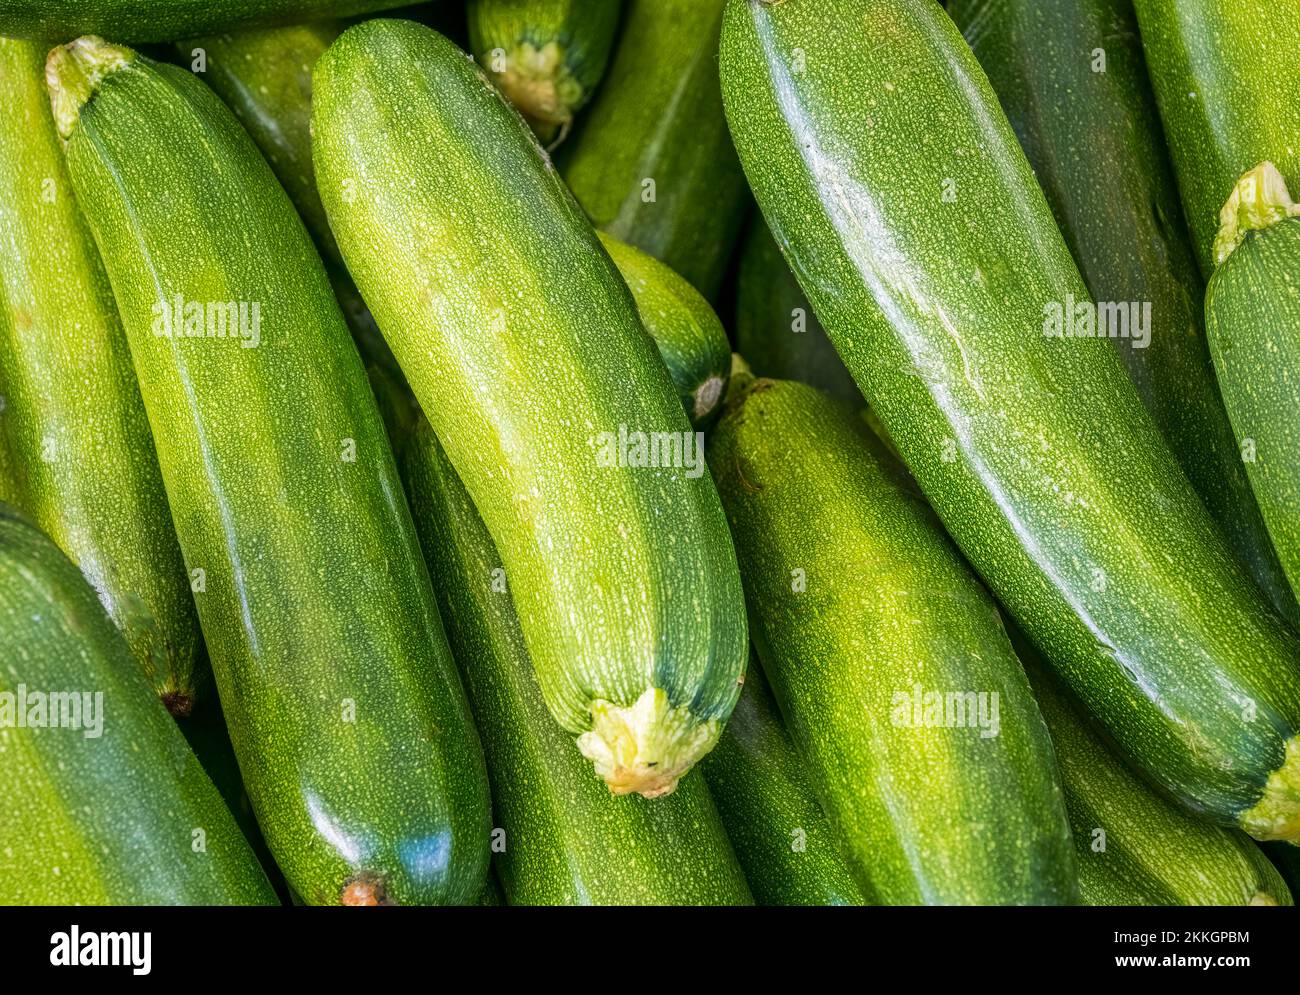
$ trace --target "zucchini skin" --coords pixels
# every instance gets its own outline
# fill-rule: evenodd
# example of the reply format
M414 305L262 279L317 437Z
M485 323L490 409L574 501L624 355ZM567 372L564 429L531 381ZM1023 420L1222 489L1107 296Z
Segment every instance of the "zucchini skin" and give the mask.
M382 421L316 251L284 192L236 119L191 73L85 38L51 54L54 106L65 108L69 172L109 273L128 336L186 564L206 572L198 610L242 778L267 841L294 892L309 904L466 903L478 896L487 867L490 822L483 756L444 633ZM259 302L264 320L256 348L228 338L166 337L154 333L155 300ZM90 96L80 86L80 73L108 66Z
M716 299L750 202L729 138L719 97L716 55L719 24L725 0L629 0L617 49L604 83L561 154L558 162L568 186L598 228L656 257L690 282L711 302ZM649 202L645 180L654 180L654 199Z
M714 421L725 393L731 366L731 348L721 321L708 303L690 283L655 258L604 233L599 233L601 242L615 264L632 294L644 326L653 339L676 387L683 406L695 427L705 427Z
M5 666L0 669L0 692L6 696L9 716L0 730L0 790L6 802L0 808L0 901L7 905L84 905L276 904L275 894L226 806L130 654L130 650L79 571L48 537L10 506L0 504L0 644L5 650ZM88 735L96 724L82 711L83 729L17 727L14 722L23 690L30 692L103 693L98 707L99 735Z
M234 32L176 43L177 52L193 68L196 48L204 51L206 69L202 76L232 110L253 139L294 204L324 258L336 298L365 361L400 377L397 364L344 266L316 187L310 137L312 66L343 29L339 21L323 21L309 24Z
M862 890L880 904L1071 904L1076 886L1070 834L1048 734L994 604L881 444L849 409L803 383L759 379L727 408L711 439L710 460L737 544L756 646L790 731ZM984 727L916 724L909 715L915 691L986 694ZM910 710L899 720L900 693ZM995 700L999 725L991 725Z
M1293 590L1300 592L1300 217L1289 217L1261 230L1253 231L1220 265L1211 279L1205 303L1210 346L1231 421L1244 450L1252 450L1245 466Z
M311 155L311 68L342 30L342 23L335 21L320 22L225 33L175 43L179 56L193 68L196 49L203 49L206 68L199 76L223 99L251 136L293 202L322 254L334 264L342 264L316 186Z
M116 625L122 630L140 667L173 714L187 715L204 674L197 618L131 359L108 282L93 241L75 203L44 80L44 48L34 43L0 38L0 88L7 111L0 122L0 377L5 398L0 427L13 461L11 499L80 566Z
M1154 792L1119 760L1087 725L1061 687L1042 667L1033 652L1017 643L1054 745L1073 836L1083 905L1293 905L1291 892L1258 844L1240 830L1211 825L1188 814Z
M805 382L847 402L861 404L861 395L786 262L763 217L756 213L749 225L740 250L735 318L736 350L747 360L756 376ZM804 331L795 332L796 322L802 320Z
M951 20L927 0L791 0L772 6L737 0L728 9L720 47L724 100L738 151L765 215L842 358L947 529L1001 601L1133 764L1189 809L1262 838L1300 836L1300 645L1266 604L1178 468L1109 341L1044 334L1048 303L1088 300L1086 288L990 86ZM784 62L795 48L820 53L807 72L794 76ZM837 24L863 24L863 32L845 34Z
M637 316L634 300L593 231L521 120L459 49L427 28L405 21L372 20L347 29L316 66L314 82L314 156L321 194L349 268L501 554L524 634L548 706L615 790L663 794L712 745L738 694L748 646L742 593L721 502L701 460L694 468L639 467L600 446L621 429L695 439L664 364ZM663 523L672 521L674 542L661 542Z
M1202 274L1207 281L1214 271L1213 242L1218 230L1218 213L1241 175L1263 160L1273 161L1294 189L1300 186L1300 63L1300 0L1134 0L1144 51Z
M784 727L759 665L751 658L744 690L717 746L700 766L758 904L767 906L864 905L868 903L841 854L833 829L816 799L809 777Z
M495 821L505 832L505 849L493 858L511 905L750 905L751 895L704 781L698 774L687 777L668 799L616 798L598 781L546 709L508 592L493 587L503 567L492 540L426 420L421 415L399 450L404 479L441 608L484 743L492 785Z
M1202 500L1275 608L1293 623L1300 623L1300 609L1274 552L1220 395L1204 334L1204 287L1186 228L1144 60L1131 0L1073 0L1063 3L1039 3L1032 0L957 0L949 9L990 80L1032 166L1092 296L1097 301L1150 303L1149 338L1143 347L1132 338L1112 339L1143 401ZM1093 71L1098 52L1105 53L1105 72Z
M88 34L102 35L120 42L165 42L211 32L262 25L287 24L327 17L339 17L405 6L410 0L0 0L0 35L53 43Z
M470 49L492 80L523 115L543 143L552 144L562 141L569 131L575 113L589 101L606 70L619 21L621 3L617 0L469 0L466 8Z

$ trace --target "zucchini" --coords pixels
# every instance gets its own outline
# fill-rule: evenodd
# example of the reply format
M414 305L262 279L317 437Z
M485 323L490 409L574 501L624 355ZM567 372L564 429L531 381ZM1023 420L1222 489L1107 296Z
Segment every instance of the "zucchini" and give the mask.
M709 457L736 541L758 651L790 731L863 891L881 904L1070 904L1076 893L1069 829L1048 735L994 604L885 449L851 410L803 383L759 379L728 406L711 439Z
M716 299L750 201L727 131L719 96L716 55L719 24L725 0L629 0L619 42L605 82L561 154L560 167L570 188L597 227L661 260L712 301Z
M666 793L715 741L738 696L747 646L743 596L723 511L668 372L637 317L634 300L590 226L520 118L497 94L481 71L446 39L410 21L372 20L347 29L316 66L314 81L314 157L321 195L348 266L503 558L528 648L550 710L616 792ZM636 442L657 438L655 454Z
M123 42L166 42L202 34L253 26L297 23L325 17L337 17L405 6L412 0L0 0L0 35L49 42L63 42L83 34L101 34Z
M342 263L317 191L312 164L310 134L312 66L343 29L338 21L324 21L308 24L242 31L176 42L177 54L226 102L262 152L302 218L323 256L336 264Z
M867 902L847 866L832 828L815 797L811 783L783 725L761 671L751 657L744 690L716 748L700 766L759 905L863 905Z
M735 326L737 351L745 357L757 376L793 380L808 383L848 402L861 404L861 397L853 380L819 322L760 213L753 216L740 250L737 280Z
M11 497L82 569L155 690L175 715L188 715L203 671L197 619L130 356L109 285L90 234L74 200L44 81L42 46L0 38L0 87L7 113L0 115L0 381L5 399L0 426L13 461Z
M1300 836L1300 644L1268 606L1187 482L1110 343L1095 337L1057 335L1050 316L1090 297L991 87L950 19L928 0L790 0L774 5L738 0L729 6L720 48L724 98L737 147L766 218L842 358L947 529L1000 600L1135 766L1193 811L1261 838ZM796 49L805 53L805 72L791 73Z
M1283 179L1271 163L1264 163L1243 176L1223 212L1223 228L1216 242L1222 259L1208 287L1205 305L1210 348L1228 412L1241 446L1245 467L1292 588L1300 594L1300 205L1293 203Z
M6 663L0 672L0 792L6 801L0 808L0 902L6 905L275 904L275 895L230 812L132 658L130 650L79 571L50 539L11 507L0 504L0 642Z
M1208 280L1214 271L1213 244L1219 228L1219 211L1241 175L1265 159L1275 163L1289 183L1300 186L1300 43L1300 0L1134 0L1144 50L1202 274Z
M495 822L504 832L504 850L493 857L511 905L751 904L748 887L701 775L690 776L669 799L616 798L597 780L546 709L523 639L498 554L466 490L456 476L426 419L421 417L398 448L406 486L439 601L483 740L492 784Z
M552 146L563 141L572 124L575 113L586 104L605 73L619 20L619 0L468 0L467 17L471 51L496 85L523 115L543 143Z
M1194 818L1161 797L1134 775L1087 726L1059 685L1040 665L1031 651L1018 645L1054 745L1073 836L1083 905L1293 905L1291 892L1257 844L1240 830L1216 826Z
M203 582L195 598L233 745L260 826L292 889L309 904L462 903L475 899L486 873L490 827L484 761L441 624L381 418L316 251L283 190L233 115L194 75L96 39L81 39L51 53L49 76L73 186L102 253L125 326L187 567ZM225 336L164 335L165 303L180 300ZM212 302L241 302L247 316L222 328Z
M604 233L600 233L601 242L619 270L636 302L638 313L667 367L684 408L697 428L713 422L725 392L731 365L731 348L722 324L708 303L690 283L655 258Z
M1273 605L1294 622L1300 622L1300 609L1272 548L1216 384L1203 329L1203 285L1183 220L1177 188L1167 157L1130 0L1082 0L1045 4L1027 0L957 0L949 10L993 84L1094 299L1122 309L1122 336L1111 339L1149 411L1202 500Z
M177 51L196 73L201 66L204 78L234 112L262 152L297 209L324 258L340 306L364 359L397 375L397 365L345 268L317 190L311 155L311 67L343 29L339 22L326 21L305 25L243 31L177 43Z

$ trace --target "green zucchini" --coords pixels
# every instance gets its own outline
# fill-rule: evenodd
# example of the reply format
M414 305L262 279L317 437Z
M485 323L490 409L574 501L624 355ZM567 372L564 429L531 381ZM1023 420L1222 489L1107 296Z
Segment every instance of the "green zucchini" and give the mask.
M1134 775L1086 724L1057 682L1040 667L1031 650L1018 646L1055 749L1071 825L1083 905L1293 905L1291 892L1256 843L1241 831L1208 824L1178 809Z
M501 561L486 529L426 420L422 416L399 447L403 475L439 601L483 740L492 783L495 823L504 833L504 849L493 856L511 905L750 904L751 896L701 775L689 776L668 799L617 798L598 781L546 709L519 627Z
M751 657L744 690L716 748L700 766L759 905L864 905L866 900L847 866L832 828L815 797L811 783L780 718L759 666Z
M48 77L74 189L101 251L126 329L186 564L195 577L200 620L243 780L268 843L293 890L309 904L465 903L477 897L487 868L489 824L486 778L481 750L446 641L381 417L316 251L286 195L236 119L193 74L96 39L81 39L51 53ZM191 333L207 328L223 335L168 334L162 317L180 301ZM245 318L220 314L210 301L243 305Z
M635 302L593 231L523 122L460 50L432 31L408 21L372 20L349 28L318 62L314 79L314 157L321 194L348 267L501 553L529 651L549 708L616 792L665 793L713 745L738 695L747 646L743 596L723 511L672 381L636 313Z
M655 258L604 233L600 233L600 239L633 295L644 326L653 339L676 387L684 408L697 428L713 422L725 392L731 365L731 348L722 324L709 304L690 283Z
M1208 280L1214 271L1213 244L1219 228L1218 214L1240 176L1263 160L1273 161L1289 183L1300 189L1300 29L1300 0L1134 0L1143 46L1202 274Z
M397 365L345 268L317 190L311 155L311 72L315 62L342 30L340 22L326 21L312 24L244 31L177 43L177 50L193 71L198 72L234 112L262 152L297 209L324 258L339 305L365 360L397 375Z
M337 20L236 32L176 42L178 55L227 103L258 146L300 214L322 254L333 263L342 263L317 191L312 164L310 134L312 66L343 29Z
M1203 285L1183 220L1177 187L1170 169L1130 0L1080 0L1046 4L1029 0L957 0L949 10L993 84L1094 299L1122 309L1114 343L1143 401L1196 490L1274 606L1294 622L1300 622L1300 611L1272 547L1219 393L1203 331Z
M467 15L471 51L501 91L523 115L543 143L553 145L563 141L572 124L575 113L587 103L604 74L619 23L620 0L468 0Z
M198 623L127 344L98 254L73 197L44 82L44 48L33 43L0 38L0 89L8 112L0 116L0 381L5 399L0 426L13 459L11 497L83 570L157 693L175 715L188 715L202 672Z
M718 92L717 55L718 29L725 0L629 0L619 42L606 79L560 156L561 171L571 190L597 227L661 260L712 301L716 299L750 200L728 136Z
M852 378L816 316L761 215L756 213L741 244L737 277L735 325L737 351L744 356L757 376L802 381L852 403L861 403L861 397Z
M1076 894L1069 830L1046 729L992 601L882 445L850 410L803 383L758 379L727 408L711 439L709 459L732 526L758 651L791 733L863 891L882 904L1069 904Z
M1241 447L1245 467L1292 588L1300 594L1300 206L1292 202L1284 180L1271 163L1265 163L1244 175L1223 211L1223 229L1216 242L1223 257L1208 287L1205 304L1210 348L1231 421Z
M9 506L0 505L0 646L5 654L0 676L0 789L5 801L0 811L0 902L6 905L275 904L275 895L230 812L132 658L130 650L79 571L49 538Z
M1050 316L1090 297L991 87L952 21L929 0L789 0L775 5L736 0L729 6L720 48L724 100L741 159L764 214L840 355L951 535L997 596L1133 764L1193 811L1261 838L1300 838L1300 644L1265 602L1180 470L1109 341L1059 334Z
M0 0L0 35L49 42L63 42L83 34L100 34L121 42L167 42L196 35L253 26L287 24L322 18L359 14L409 5L412 0Z

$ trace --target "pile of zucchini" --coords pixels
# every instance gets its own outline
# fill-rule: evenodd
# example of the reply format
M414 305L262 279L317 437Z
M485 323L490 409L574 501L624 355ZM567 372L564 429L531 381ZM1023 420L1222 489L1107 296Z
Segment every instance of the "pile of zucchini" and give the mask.
M1300 837L1300 181L1300 0L680 0L172 0L0 0L0 904L1292 905Z

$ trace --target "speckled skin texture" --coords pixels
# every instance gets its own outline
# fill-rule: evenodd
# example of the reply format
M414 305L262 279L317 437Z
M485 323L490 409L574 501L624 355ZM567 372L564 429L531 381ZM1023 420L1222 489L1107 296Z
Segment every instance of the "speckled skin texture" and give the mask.
M1212 243L1218 230L1218 214L1240 175L1266 159L1274 162L1294 190L1300 187L1300 20L1300 0L1134 0L1142 41L1202 271L1207 280L1213 271Z
M0 727L0 902L6 905L276 904L274 893L229 811L137 666L124 642L79 571L48 538L8 506L0 505L0 691L17 696L20 683L31 692L69 691L102 693L101 736L86 737L85 729Z
M1252 440L1254 460L1245 464L1275 545L1294 590L1300 591L1300 218L1292 217L1250 234L1220 266L1211 280L1206 300L1206 316L1214 362L1234 429L1243 445Z
M104 78L72 132L67 152L73 183L101 250L126 327L187 567L203 571L203 588L195 597L241 773L268 843L291 886L308 904L337 904L347 884L360 880L367 895L398 904L472 902L481 887L488 859L488 797L482 753L442 628L382 421L319 258L286 195L230 111L190 72L138 58ZM261 345L248 349L232 338L167 338L153 333L154 302L177 293L189 301L256 301L261 309Z
M655 258L602 232L601 241L633 295L644 326L653 339L677 389L684 408L697 428L712 424L724 395L731 366L731 348L721 321L708 303L690 283Z
M495 825L505 830L505 850L493 856L511 905L610 904L727 905L748 904L753 900L701 774L690 773L671 796L657 799L612 796L548 712L537 683L508 590L493 589L501 563L487 530L423 417L408 437L400 462L439 601L484 742L493 789Z
M787 381L760 380L729 405L715 433L709 457L737 544L758 651L794 740L864 892L881 904L1064 904L1074 900L1075 881L1069 833L1047 732L993 603L918 495L908 492L899 467L853 413L809 386ZM999 730L899 723L895 694L911 695L918 684L924 692L998 694Z
M1033 0L957 0L949 8L991 81L1052 208L1053 213L1095 300L1114 302L1151 302L1150 344L1135 348L1133 339L1112 339L1144 402L1206 506L1273 605L1293 622L1300 622L1300 610L1273 551L1219 393L1203 331L1203 286L1187 230L1142 52L1131 0L1077 0L1067 3L1040 3ZM1104 56L1105 72L1095 71Z
M1300 722L1300 645L1266 604L1182 474L1107 339L1047 337L1043 319L1048 304L1088 299L1087 290L990 86L951 20L932 0L788 0L775 6L732 0L720 46L723 91L733 135L761 208L841 356L946 527L973 565L1132 762L1186 806L1227 825L1256 804ZM1288 816L1300 834L1300 804L1291 801Z
M80 566L156 691L177 712L188 712L200 679L199 627L126 340L97 250L77 207L52 118L44 77L45 46L0 38L0 90L6 111L0 116L0 394L5 398L0 415L0 447L13 455L11 498Z
M817 800L806 770L786 732L758 662L751 658L741 696L720 741L700 766L759 905L862 905L867 903L841 852L831 825Z
M736 348L757 376L802 381L853 403L861 403L860 393L808 302L760 212L754 213L740 249L735 320ZM803 312L805 332L795 332L796 309Z
M1152 790L1115 756L1078 713L1063 690L1032 655L1032 650L1019 646L1054 745L1073 835L1082 903L1088 905L1246 905L1258 900L1281 905L1294 904L1289 889L1254 840L1239 830L1211 825L1187 814Z
M712 301L716 298L750 200L727 133L718 95L716 40L724 0L630 0L625 10L620 40L608 73L593 102L558 158L565 179L596 226L662 260ZM655 201L645 201L643 182L655 180Z
M598 465L599 433L627 431L685 433L692 430L667 371L637 316L634 301L586 219L522 121L460 50L433 32L409 22L375 20L348 29L318 63L315 78L314 140L316 169L323 199L345 258L436 433L490 530L505 565L524 636L551 712L572 733L588 729L593 699L629 706L652 684L698 719L726 719L734 704L746 658L747 636L741 587L721 505L707 473L690 479L683 468Z
M115 42L167 42L203 33L260 25L287 24L327 17L339 17L404 6L411 0L0 0L0 35L62 43L83 34L99 34Z
M312 166L310 130L311 69L342 29L342 24L334 20L309 24L235 32L177 42L175 47L182 65L192 65L194 49L204 50L207 69L199 76L223 99L248 131L293 202L322 254L332 262L342 264L317 190Z

